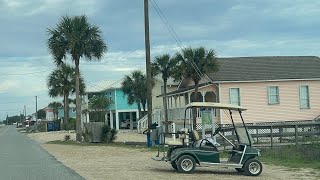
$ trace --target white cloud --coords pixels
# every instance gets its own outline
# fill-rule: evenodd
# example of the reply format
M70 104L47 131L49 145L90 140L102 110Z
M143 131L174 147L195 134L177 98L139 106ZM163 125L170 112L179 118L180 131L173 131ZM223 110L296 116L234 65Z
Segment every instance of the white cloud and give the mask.
M31 0L27 1L23 0L3 0L3 4L7 7L7 11L17 16L32 16L44 14L51 14L60 15L61 13L76 14L83 14L92 15L96 12L99 7L96 0L76 0L78 1L70 0Z
M6 80L2 82L0 82L0 93L3 93L8 91L9 90L13 89L18 88L18 83L15 81L10 80Z

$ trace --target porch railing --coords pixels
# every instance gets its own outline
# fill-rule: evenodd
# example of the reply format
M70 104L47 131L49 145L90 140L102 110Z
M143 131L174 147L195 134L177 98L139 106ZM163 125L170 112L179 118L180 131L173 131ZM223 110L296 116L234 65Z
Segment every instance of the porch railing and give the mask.
M185 116L185 108L178 108L174 109L168 109L168 120L172 122L183 120L184 120ZM159 126L164 120L164 113L161 108L156 110L154 110L152 116L152 123L157 123ZM148 127L148 120L147 115L146 115L137 122L137 129L139 133L143 133ZM192 110L191 109L187 111L186 118L189 119L190 119ZM197 109L197 119L201 119L201 113L200 109Z
M139 133L142 133L147 130L148 126L148 118L146 114L144 117L137 121L137 129ZM162 111L161 109L157 110L154 110L152 116L152 124L156 123L156 124L160 125L162 121L163 118Z

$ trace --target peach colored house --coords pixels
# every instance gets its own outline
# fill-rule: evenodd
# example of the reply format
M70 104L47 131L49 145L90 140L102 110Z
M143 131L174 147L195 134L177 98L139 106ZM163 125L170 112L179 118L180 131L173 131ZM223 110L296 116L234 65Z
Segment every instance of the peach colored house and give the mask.
M320 115L320 58L313 56L271 56L269 57L243 57L219 58L220 70L216 73L207 74L200 83L199 91L197 95L197 101L214 102L228 103L241 105L249 110L243 113L247 123L287 121L295 121L312 120ZM181 111L186 104L192 101L194 94L193 80L188 79L184 79L177 90L173 91L168 94L168 100L170 112L169 117L170 120L182 119L183 114ZM217 119L222 123L230 123L227 115L222 111L216 113Z

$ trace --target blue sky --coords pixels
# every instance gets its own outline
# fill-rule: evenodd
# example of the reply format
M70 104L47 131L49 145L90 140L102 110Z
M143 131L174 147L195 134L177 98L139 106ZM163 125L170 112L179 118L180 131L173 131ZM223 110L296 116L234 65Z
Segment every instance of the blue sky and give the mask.
M102 80L116 80L136 69L145 68L144 37L143 0L76 0L0 0L0 90L0 120L5 118L6 114L13 115L17 114L23 109L23 105L27 105L27 113L30 114L35 111L35 95L39 97L39 108L45 107L50 101L61 101L61 98L55 99L49 98L47 94L46 80L49 73L54 69L54 65L46 47L47 35L46 29L55 26L63 15L87 15L91 23L100 26L109 49L101 62L88 62L82 61L80 67L87 85ZM247 56L313 55L319 56L320 38L320 0L270 0L266 1L248 0L161 0L155 0L162 10L170 24L178 35L184 46L196 47L201 46L216 50L219 57ZM179 48L150 3L150 25L151 57L164 53L174 54Z

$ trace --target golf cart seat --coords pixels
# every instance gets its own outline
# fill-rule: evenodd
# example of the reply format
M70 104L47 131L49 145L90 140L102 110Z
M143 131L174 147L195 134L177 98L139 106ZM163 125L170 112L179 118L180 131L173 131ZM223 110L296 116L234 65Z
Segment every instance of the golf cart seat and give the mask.
M179 139L180 140L176 140L166 141L167 146L168 145L175 146L181 146L183 145L183 141L188 138L188 130L187 128L183 128L180 130Z
M193 135L192 141L195 141L193 142L201 140L199 134L196 130L192 130L192 137Z

